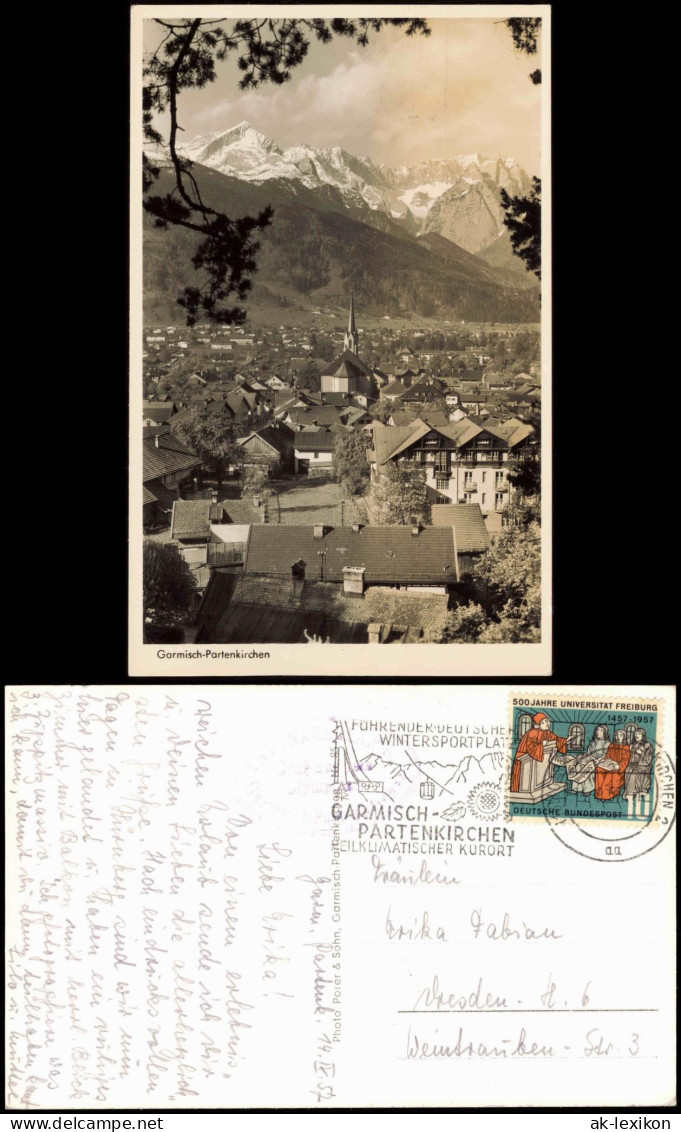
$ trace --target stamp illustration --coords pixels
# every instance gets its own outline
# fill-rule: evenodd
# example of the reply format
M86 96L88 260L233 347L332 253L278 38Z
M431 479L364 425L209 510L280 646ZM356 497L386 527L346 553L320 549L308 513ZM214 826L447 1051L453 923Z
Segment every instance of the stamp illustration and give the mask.
M648 853L669 835L676 818L676 767L665 743L662 700L627 701L615 696L596 701L555 693L553 697L513 694L510 699L509 733L510 745L506 791L506 818L512 822L542 820L557 840L580 856L605 862L624 862Z
M537 710L529 699L514 704L512 719L512 752L507 803L509 816L567 818L637 822L648 822L653 808L653 776L658 729L657 705L653 704L632 710L607 704L583 707L558 697L551 704Z

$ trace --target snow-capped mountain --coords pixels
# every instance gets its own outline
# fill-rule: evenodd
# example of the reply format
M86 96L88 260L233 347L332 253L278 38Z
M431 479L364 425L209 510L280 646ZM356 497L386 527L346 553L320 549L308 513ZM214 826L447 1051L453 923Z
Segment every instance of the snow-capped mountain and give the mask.
M503 187L513 194L528 190L531 180L512 156L491 158L473 154L422 162L414 166L392 167L375 163L368 157L357 157L340 148L316 148L302 143L285 149L244 121L230 129L202 135L182 145L181 152L193 161L232 177L260 184L272 180L284 181L314 191L336 189L345 207L367 207L402 223L413 234L437 232L469 251L476 252L492 243L503 231L498 189Z

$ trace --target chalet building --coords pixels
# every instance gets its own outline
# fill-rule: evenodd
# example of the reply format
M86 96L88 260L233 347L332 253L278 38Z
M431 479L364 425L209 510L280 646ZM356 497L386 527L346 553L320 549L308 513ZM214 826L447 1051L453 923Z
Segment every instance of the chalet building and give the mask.
M304 429L296 432L294 436L294 471L298 474L314 476L328 474L333 466L333 458L335 430L325 427L313 429Z
M333 393L364 394L369 400L376 397L376 384L372 370L358 357L359 339L355 321L354 300L352 296L347 329L344 338L344 352L320 372L320 386L322 394Z
M143 427L151 427L165 424L169 421L171 417L177 413L177 407L174 401L155 401L143 400Z
M441 525L429 527L368 526L336 527L323 526L300 527L256 525L250 528L242 573L232 574L218 568L209 582L197 618L197 642L261 642L406 643L440 640L452 593L489 544L479 507L453 507Z
M263 426L237 441L243 452L246 463L263 464L271 467L278 466L283 470L290 468L293 460L293 434L290 428L279 422Z
M145 525L167 520L170 515L174 501L179 499L182 487L193 485L193 478L202 466L202 461L176 437L172 433L155 431L154 435L143 438L143 520Z
M508 472L520 462L535 458L536 439L533 427L514 418L493 425L476 423L465 417L446 426L433 427L423 420L401 427L376 424L372 431L373 445L369 455L372 477L378 477L390 463L414 462L426 472L426 484L441 497L454 503L478 503L485 518L507 509L509 496ZM493 522L487 529L493 529L498 525Z

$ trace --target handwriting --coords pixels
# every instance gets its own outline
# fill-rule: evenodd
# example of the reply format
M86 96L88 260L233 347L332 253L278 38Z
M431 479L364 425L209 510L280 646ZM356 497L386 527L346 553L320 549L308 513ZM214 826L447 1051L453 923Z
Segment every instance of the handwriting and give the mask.
M398 923L394 923L391 919L391 907L389 907L386 919L385 930L389 940L399 940L418 941L434 939L445 942L447 938L443 928L439 925L431 928L428 911L426 910L414 917L412 923L408 926Z
M529 926L523 921L519 928L512 926L509 913L504 911L503 919L500 925L493 921L485 922L482 917L482 909L476 909L471 912L470 920L474 936L477 940L480 936L496 941L519 940L557 939L564 938L550 928L535 929Z
M457 878L438 873L432 873L427 866L426 861L422 860L418 871L403 872L384 865L376 853L370 858L374 870L373 879L375 883L392 884L399 884L411 886L435 884L440 885L455 885L460 883Z
M439 976L435 974L430 985L420 991L415 1001L413 1009L457 1010L468 1010L505 1009L508 1005L506 997L486 991L483 994L483 979L481 975L474 990L470 992L446 992L440 989Z
M425 1041L410 1025L407 1036L407 1057L419 1059L431 1058L442 1059L456 1059L461 1058L478 1059L535 1058L550 1058L554 1056L554 1051L551 1045L529 1040L524 1026L515 1038L500 1038L495 1044L469 1039L465 1036L463 1027L459 1027L458 1033L453 1043L444 1043L440 1041Z

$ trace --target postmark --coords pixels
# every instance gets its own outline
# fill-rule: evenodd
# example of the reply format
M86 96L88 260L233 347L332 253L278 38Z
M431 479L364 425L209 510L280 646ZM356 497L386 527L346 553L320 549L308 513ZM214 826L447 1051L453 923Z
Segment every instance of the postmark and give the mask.
M631 860L651 851L667 837L674 825L676 809L676 766L664 743L663 701L658 699L584 695L554 691L548 694L522 690L509 696L509 727L510 745L506 775L506 816L511 821L543 822L562 845L589 859L610 862Z
M462 856L494 858L513 855L515 834L504 814L504 763L508 740L506 724L492 718L474 722L444 717L441 721L407 718L397 719L336 718L332 722L331 762L332 796L331 815L341 853L368 853L378 860L394 854L398 858L428 855L444 859Z

